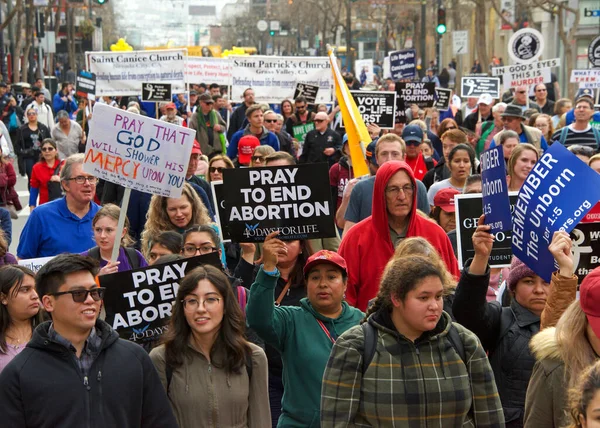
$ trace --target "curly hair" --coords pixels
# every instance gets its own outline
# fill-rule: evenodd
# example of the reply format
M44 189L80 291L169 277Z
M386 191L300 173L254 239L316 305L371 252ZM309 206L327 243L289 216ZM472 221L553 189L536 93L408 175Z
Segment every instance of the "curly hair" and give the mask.
M167 231L173 230L177 231L177 227L173 225L169 218L166 207L169 198L162 196L154 195L151 200L147 216L145 228L141 236L142 240L142 248L149 248L149 242L161 233ZM189 225L199 224L208 224L212 222L207 209L196 192L190 184L184 183L182 190L182 196L185 196L192 206L192 217Z
M417 255L397 258L395 254L385 267L380 284L379 291L373 305L369 308L363 321L365 323L369 316L374 313L383 308L391 312L393 308L392 295L404 302L409 292L413 290L423 279L432 276L438 277L443 285L445 282L445 276L443 271L429 257Z
M583 426L580 419L583 417L584 421L587 417L587 411L588 407L598 391L600 390L600 360L586 369L579 377L577 385L569 390L569 401L570 413L572 420L568 428L579 428Z

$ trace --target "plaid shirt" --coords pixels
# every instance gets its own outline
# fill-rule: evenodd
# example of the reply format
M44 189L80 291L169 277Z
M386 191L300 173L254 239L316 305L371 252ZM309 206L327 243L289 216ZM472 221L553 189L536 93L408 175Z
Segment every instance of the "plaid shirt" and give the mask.
M98 333L95 327L93 327L87 340L85 342L80 357L77 357L75 348L70 342L55 331L51 323L48 334L50 339L62 345L66 348L72 351L79 368L83 376L88 376L91 367L94 361L99 354L101 349L102 338Z
M451 322L450 317L444 312L442 321L435 330L413 342L407 340L389 327L384 326L375 321L379 312L370 317L369 321L376 327L378 337L375 355L366 372L362 374L362 363L364 344L364 335L361 326L356 326L344 332L335 343L323 377L321 408L321 427L395 426L404 428L457 427L499 428L504 426L504 417L492 370L484 351L475 335L460 325L455 325L463 342L467 361L463 362L447 337Z

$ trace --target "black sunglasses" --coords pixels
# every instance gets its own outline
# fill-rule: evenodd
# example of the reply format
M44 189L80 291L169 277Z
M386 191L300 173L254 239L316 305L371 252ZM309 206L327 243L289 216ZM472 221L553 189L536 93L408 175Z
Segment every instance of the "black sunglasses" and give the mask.
M320 123L326 121L323 119L314 119L315 124L316 123Z
M105 287L98 287L90 290L84 290L86 289L78 290L74 290L62 292L49 293L49 295L54 296L59 296L67 294L71 294L73 301L79 303L84 303L89 293L94 301L98 301L102 300L106 289Z
M255 162L260 162L264 161L265 157L263 156L252 156L251 159Z
M264 121L267 123L276 123L277 121L277 119L265 119Z
M215 172L222 173L224 169L227 169L223 167L210 167L209 170L209 172L213 173Z

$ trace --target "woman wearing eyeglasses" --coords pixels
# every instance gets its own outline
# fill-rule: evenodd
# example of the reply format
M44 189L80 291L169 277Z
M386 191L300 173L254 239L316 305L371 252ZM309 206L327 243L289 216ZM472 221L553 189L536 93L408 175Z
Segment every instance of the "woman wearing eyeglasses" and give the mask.
M34 329L41 320L40 311L40 302L35 289L35 274L27 268L18 265L0 267L0 372L18 353L22 351L31 338Z
M180 283L164 344L152 350L150 355L165 389L180 428L186 428L203 426L264 428L271 425L268 399L267 362L264 351L244 338L244 318L229 283L227 276L214 267L206 265L192 270Z
M134 242L128 233L129 227L129 221L126 216L122 233L119 238L120 244L117 260L112 263L111 258L114 244L117 237L117 226L120 213L120 209L117 205L111 204L106 204L97 212L92 221L92 225L95 243L98 245L81 254L99 260L100 268L98 275L102 275L127 271L148 265L143 255L138 251L131 247Z
M34 108L27 108L26 113L28 123L22 126L18 129L16 138L13 142L16 154L23 160L25 167L25 171L28 177L28 188L30 185L33 167L39 158L40 148L44 140L51 137L49 128L42 123L38 122L37 110Z
M232 161L227 156L223 155L218 155L210 159L208 170L207 179L208 183L215 181L223 181L223 173L222 175L224 169L233 169L234 165Z
M39 205L49 202L60 197L62 193L60 181L60 172L61 162L58 156L57 145L55 141L51 139L45 139L42 143L40 160L33 167L30 182L30 189L29 206L31 212L36 207L36 203L39 195Z

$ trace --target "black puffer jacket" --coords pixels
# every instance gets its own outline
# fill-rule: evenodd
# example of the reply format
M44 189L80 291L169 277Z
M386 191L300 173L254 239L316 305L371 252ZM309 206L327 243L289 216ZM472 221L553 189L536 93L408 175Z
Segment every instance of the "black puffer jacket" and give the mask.
M475 333L479 338L483 347L488 353L503 407L507 427L522 427L526 392L535 361L529 347L530 340L540 330L540 318L513 300L510 307L502 307L499 302L486 302L486 295L489 282L489 268L485 275L470 275L469 270L470 260L461 275L453 304L453 313L458 322Z
M444 180L450 177L450 170L446 167L445 160L442 158L433 169L430 169L425 175L422 181L425 186L427 190L436 182Z
M150 357L140 346L119 338L117 333L104 321L98 320L95 328L102 339L101 350L91 367L88 375L85 379L78 366L73 352L49 338L48 333L51 322L46 322L38 326L26 348L10 362L0 375L0 426L15 428L34 427L38 428L77 427L97 428L106 427L130 428L137 427L176 428L177 424L166 395Z

